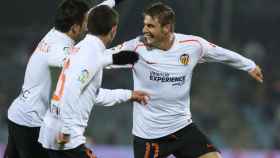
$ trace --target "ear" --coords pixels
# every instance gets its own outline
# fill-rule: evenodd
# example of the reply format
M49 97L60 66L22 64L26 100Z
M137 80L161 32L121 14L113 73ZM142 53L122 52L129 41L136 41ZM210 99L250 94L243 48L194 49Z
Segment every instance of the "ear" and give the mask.
M116 33L117 31L117 25L116 25L112 27L111 31L112 33Z
M164 33L168 33L171 32L172 28L171 24L165 24L167 25L163 26L163 29Z
M110 38L114 38L116 34L117 30L117 25L113 26L109 34Z

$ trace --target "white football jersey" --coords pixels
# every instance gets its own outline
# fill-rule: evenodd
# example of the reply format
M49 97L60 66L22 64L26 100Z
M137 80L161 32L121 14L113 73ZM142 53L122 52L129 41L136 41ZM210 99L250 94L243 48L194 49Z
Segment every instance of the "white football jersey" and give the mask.
M84 131L87 125L90 114L94 104L106 106L111 106L111 105L129 100L131 96L131 90L110 90L100 89L102 79L103 67L112 64L112 55L107 55L103 54L105 47L102 41L95 36L88 34L82 41L75 46L76 53L70 55L66 61L58 81L57 87L51 102L51 107L46 115L40 131L39 142L46 148L56 150L63 150L72 149L80 145L85 143ZM56 142L56 138L58 135L58 131L66 134L70 134L70 142L66 144L62 147Z
M72 39L65 34L54 29L51 29L45 36L38 45L36 49L31 56L28 62L25 74L24 81L20 95L14 100L8 111L8 119L13 122L20 125L31 127L40 127L44 116L49 104L51 87L51 76L49 66L62 67L64 60L68 54L68 49L73 46L74 42Z
M201 62L220 62L234 67L241 70L248 71L253 70L256 66L254 62L234 52L225 49L210 43L199 37L174 33L174 42L171 48L166 51L155 48L150 48L144 45L142 36L126 42L112 49L113 51L126 50L133 50L140 54L139 60L133 67L134 89L145 91L151 95L147 106L142 106L134 101L133 118L133 128L132 132L136 136L147 139L153 139L162 137L175 132L183 128L192 122L192 118L190 110L190 92L192 73L196 65Z
M14 100L8 111L8 119L13 122L17 124L29 127L40 127L44 116L49 106L50 97L51 89L51 75L49 67L62 67L64 60L68 55L68 51L74 46L74 41L68 36L64 33L58 31L52 28L45 36L38 45L36 49L30 58L26 69L24 81L20 95ZM112 8L115 6L115 0L106 0L98 5L106 5Z

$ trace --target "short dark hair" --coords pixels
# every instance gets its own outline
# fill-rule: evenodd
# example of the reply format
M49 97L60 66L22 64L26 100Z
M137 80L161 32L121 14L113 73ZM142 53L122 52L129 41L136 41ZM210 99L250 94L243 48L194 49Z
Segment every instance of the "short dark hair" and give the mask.
M143 14L144 16L147 15L151 16L153 19L156 18L158 19L159 23L163 26L168 25L166 24L171 24L172 26L172 31L174 31L175 23L175 13L172 8L167 5L162 3L163 2L156 2L158 3L153 3L153 4L149 6L145 9Z
M59 6L57 9L56 13L54 26L55 28L56 29L62 32L68 32L74 24L77 24L82 26L85 18L87 16L85 16L89 9L89 7L85 2L78 0L64 0Z
M117 11L105 5L101 5L95 8L89 13L88 18L87 28L89 33L95 35L106 35L111 31L112 27L118 24L119 17Z

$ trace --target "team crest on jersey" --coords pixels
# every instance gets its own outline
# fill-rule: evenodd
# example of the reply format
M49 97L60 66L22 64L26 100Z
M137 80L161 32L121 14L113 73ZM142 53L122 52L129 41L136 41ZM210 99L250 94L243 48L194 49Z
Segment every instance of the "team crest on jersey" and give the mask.
M65 47L64 46L63 51L65 51L66 54L74 54L78 52L80 48L72 47Z
M184 54L180 56L180 63L184 65L188 65L190 61L189 56L188 54Z
M86 81L87 81L89 77L89 73L88 70L84 69L86 70L82 70L81 74L78 79L83 85Z

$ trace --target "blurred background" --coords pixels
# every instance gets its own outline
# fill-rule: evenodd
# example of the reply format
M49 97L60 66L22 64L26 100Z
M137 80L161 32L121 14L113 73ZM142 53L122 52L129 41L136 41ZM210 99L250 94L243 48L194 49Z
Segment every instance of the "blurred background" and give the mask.
M171 6L176 11L176 32L200 36L215 44L235 51L253 60L262 67L264 75L264 84L259 84L248 76L246 72L239 71L227 66L213 63L201 64L196 67L193 77L191 96L191 108L194 120L220 149L223 149L225 158L253 158L258 157L273 158L280 157L277 152L280 148L280 72L279 55L280 43L280 0L165 0L164 2ZM19 94L25 70L29 57L40 40L52 27L56 8L61 0L31 0L25 1L7 0L1 2L0 11L0 129L0 157L7 141L7 110L15 97ZM131 148L132 140L131 132L132 124L132 106L130 102L112 107L94 107L94 113L91 117L87 131L88 143L96 147L100 154L113 153L113 157L128 158L133 157ZM117 9L120 14L120 21L119 30L113 45L133 38L142 33L142 10L148 5L157 0L125 0ZM128 70L105 70L103 81L103 88L132 88L132 73ZM102 0L87 0L92 5L100 2Z

